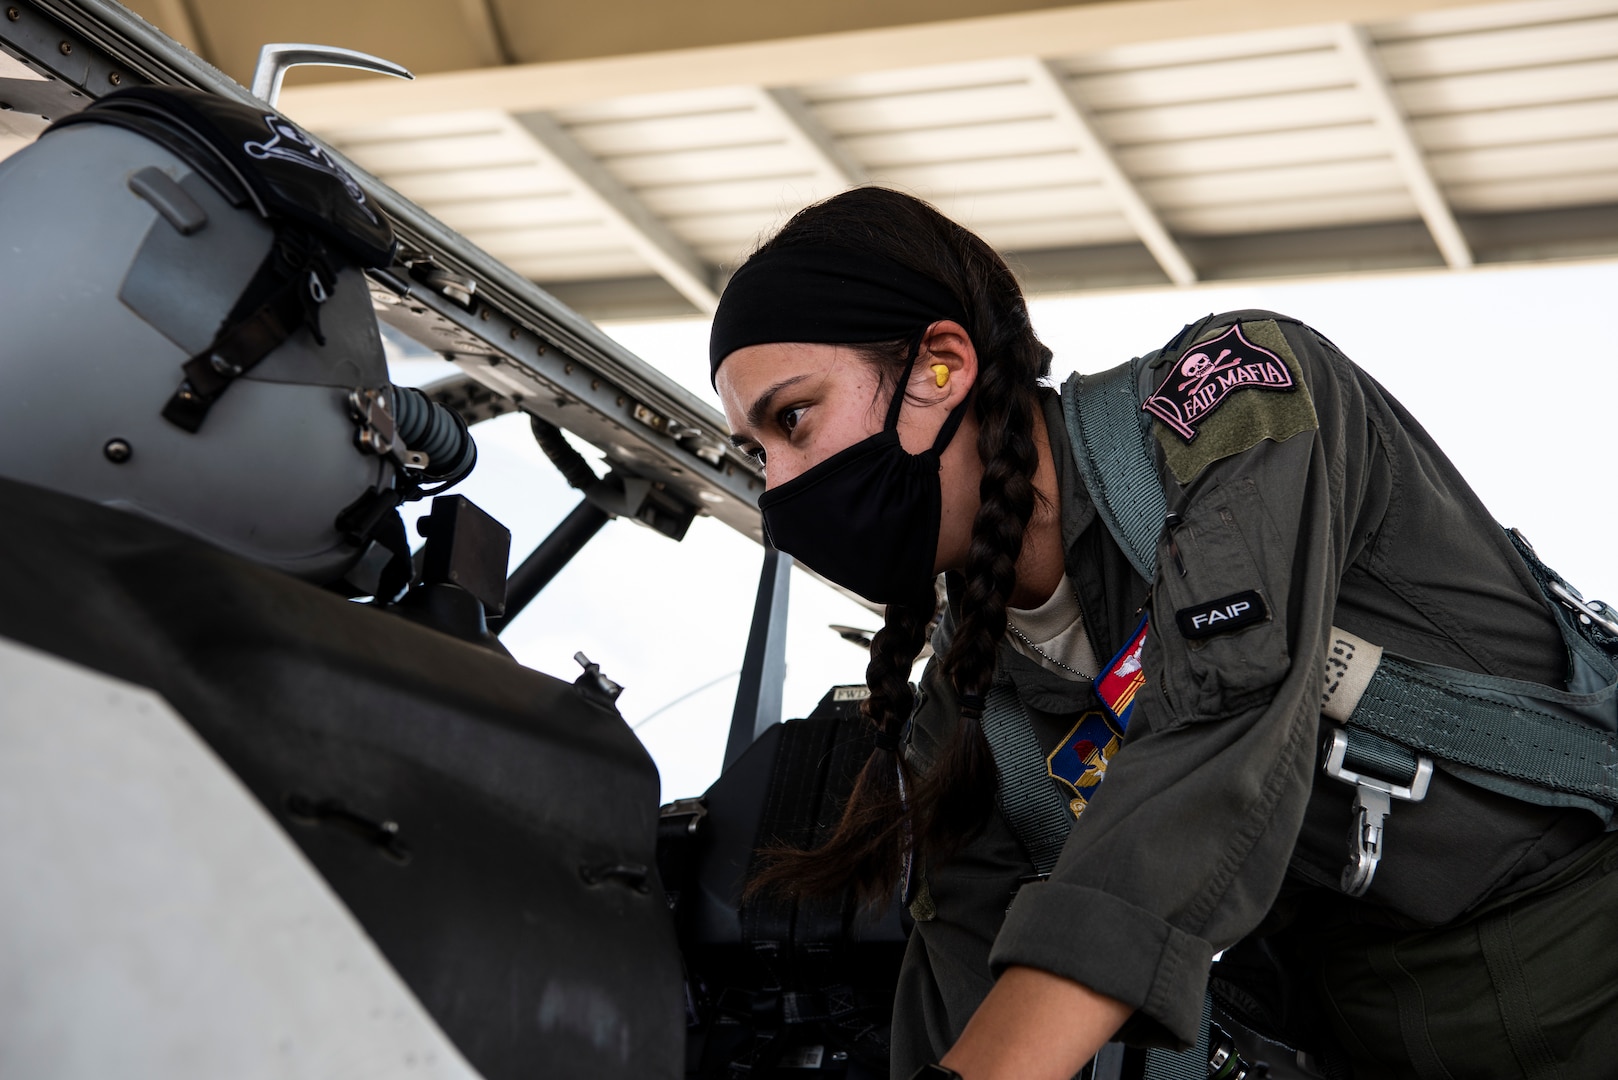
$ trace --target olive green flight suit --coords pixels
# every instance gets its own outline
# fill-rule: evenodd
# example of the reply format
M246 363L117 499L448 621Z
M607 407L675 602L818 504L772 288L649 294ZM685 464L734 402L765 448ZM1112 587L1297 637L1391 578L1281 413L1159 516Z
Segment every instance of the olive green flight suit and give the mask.
M922 867L895 1013L893 1075L901 1078L947 1051L1002 969L1019 964L1057 973L1138 1008L1119 1036L1129 1042L1185 1047L1195 1036L1213 955L1247 938L1277 941L1286 986L1364 1077L1618 1076L1618 850L1590 812L1536 806L1467 784L1439 767L1425 802L1393 804L1382 863L1367 896L1351 901L1340 892L1353 788L1319 772L1324 638L1334 624L1408 658L1561 686L1567 657L1553 617L1509 540L1424 430L1379 385L1309 327L1266 311L1212 316L1162 352L1151 379L1166 380L1189 349L1239 322L1244 338L1286 360L1295 380L1291 389L1238 388L1206 412L1190 441L1156 421L1159 469L1178 526L1161 539L1151 594L1099 520L1075 467L1057 395L1047 393L1043 409L1058 473L1066 567L1098 657L1114 656L1150 610L1143 686L1125 739L1068 838L1050 881L1015 887L1033 868L1001 814L945 865ZM1066 681L1002 644L1000 658L1048 754L1096 702L1088 684ZM955 697L935 662L927 666L905 753L925 770L958 722ZM1233 632L1188 642L1176 625L1175 611L1251 589L1265 598L1269 619Z

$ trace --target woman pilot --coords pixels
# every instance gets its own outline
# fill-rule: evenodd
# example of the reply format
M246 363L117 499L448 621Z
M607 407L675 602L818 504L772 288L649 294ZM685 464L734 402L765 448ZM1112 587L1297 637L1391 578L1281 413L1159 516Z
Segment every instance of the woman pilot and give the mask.
M755 887L828 894L850 886L877 902L904 885L916 920L895 1003L892 1074L1066 1080L1108 1040L1183 1047L1196 1041L1213 955L1236 946L1272 965L1251 989L1254 1001L1276 990L1290 1029L1328 1040L1356 1077L1610 1076L1618 1039L1618 856L1598 814L1568 801L1544 806L1438 768L1424 799L1396 804L1376 874L1363 898L1344 892L1345 841L1356 788L1321 773L1323 663L1336 627L1404 658L1561 689L1569 661L1557 621L1525 560L1427 434L1386 392L1307 325L1258 310L1210 317L1184 331L1149 363L1153 463L1169 509L1147 581L1103 521L1081 475L1059 395L1040 384L1050 365L1012 274L987 244L916 199L865 187L803 210L741 266L728 285L712 327L711 365L735 440L765 465L764 523L775 546L887 610L866 672L877 742L833 839L815 852L782 852ZM1031 783L1056 789L1073 820L1046 879L1008 819L1008 799ZM907 680L935 611L934 577L942 572L949 599L919 688ZM1004 731L1021 724L1039 748L1013 763ZM1133 688L1128 702L1098 692L1110 676Z

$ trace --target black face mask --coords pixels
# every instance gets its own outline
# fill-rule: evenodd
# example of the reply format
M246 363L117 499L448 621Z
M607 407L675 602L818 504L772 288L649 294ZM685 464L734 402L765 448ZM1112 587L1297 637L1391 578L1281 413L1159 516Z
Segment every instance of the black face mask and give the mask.
M940 456L957 430L970 400L963 401L946 419L931 449L912 455L901 444L896 429L909 374L908 368L890 403L883 430L843 450L758 498L768 541L828 579L876 603L887 604L918 595L933 579L941 517Z

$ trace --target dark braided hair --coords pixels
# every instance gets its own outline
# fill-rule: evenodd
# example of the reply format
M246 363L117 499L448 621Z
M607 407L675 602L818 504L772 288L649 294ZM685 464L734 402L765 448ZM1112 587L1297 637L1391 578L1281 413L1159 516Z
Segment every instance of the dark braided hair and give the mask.
M1035 505L1037 389L1052 356L1034 335L1020 288L1005 262L985 242L920 200L888 189L864 186L801 210L758 253L801 243L875 252L944 284L959 300L980 363L973 399L983 472L955 631L940 663L960 699L959 724L936 764L924 775L915 775L902 756L883 748L897 746L914 705L909 676L937 607L932 590L887 606L884 627L872 640L866 678L871 693L863 708L878 732L878 746L861 771L837 828L826 843L813 851L771 848L748 887L749 896L768 891L807 896L837 894L851 885L864 903L885 903L897 887L907 840L922 861L940 860L982 828L992 810L997 781L992 756L979 724L983 701L990 689L1025 530ZM851 347L879 370L882 388L904 393L913 340Z

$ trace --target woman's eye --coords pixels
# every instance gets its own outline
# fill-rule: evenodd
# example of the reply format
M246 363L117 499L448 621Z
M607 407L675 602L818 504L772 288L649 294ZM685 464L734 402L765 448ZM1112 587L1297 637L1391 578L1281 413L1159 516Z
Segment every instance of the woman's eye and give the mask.
M743 451L756 465L762 468L766 462L766 451L761 447L754 447Z
M783 430L789 434L795 430L804 411L803 407L795 407L784 410L780 415L779 421Z

